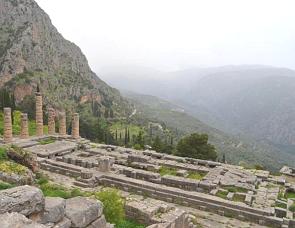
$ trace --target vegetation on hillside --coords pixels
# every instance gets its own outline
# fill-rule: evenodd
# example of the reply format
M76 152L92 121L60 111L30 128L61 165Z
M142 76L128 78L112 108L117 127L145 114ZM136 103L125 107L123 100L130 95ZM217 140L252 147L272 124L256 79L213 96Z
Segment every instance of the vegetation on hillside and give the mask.
M177 149L175 154L179 156L186 157L197 158L207 160L216 160L217 156L217 154L214 146L208 143L208 135L204 134L200 134L194 133L190 135L185 137L184 137L179 141L177 145Z

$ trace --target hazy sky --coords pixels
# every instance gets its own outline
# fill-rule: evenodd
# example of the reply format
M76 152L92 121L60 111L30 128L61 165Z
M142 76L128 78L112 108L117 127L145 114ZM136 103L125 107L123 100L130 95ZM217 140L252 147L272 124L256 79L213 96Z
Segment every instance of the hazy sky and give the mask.
M97 72L104 66L115 65L135 65L151 67L163 70L171 70L182 69L197 66L209 66L239 64L261 64L295 68L295 0L289 0L82 0L36 0L39 4L50 16L53 23L63 35L67 39L77 44L87 57L92 69Z

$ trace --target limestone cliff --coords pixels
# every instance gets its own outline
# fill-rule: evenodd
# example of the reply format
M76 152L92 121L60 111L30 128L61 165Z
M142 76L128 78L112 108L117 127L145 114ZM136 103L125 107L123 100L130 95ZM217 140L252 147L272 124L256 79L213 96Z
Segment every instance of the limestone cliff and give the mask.
M52 24L49 17L38 5L34 0L0 0L0 86L7 88L14 93L17 103L21 103L27 95L29 96L36 91L37 84L40 84L41 91L45 94L45 103L53 103L57 108L65 106L70 107L76 107L80 104L93 103L103 112L105 108L113 109L116 115L124 115L129 112L129 104L121 97L119 92L109 86L99 78L96 74L91 71L86 58L78 47L69 41L65 40L62 36Z

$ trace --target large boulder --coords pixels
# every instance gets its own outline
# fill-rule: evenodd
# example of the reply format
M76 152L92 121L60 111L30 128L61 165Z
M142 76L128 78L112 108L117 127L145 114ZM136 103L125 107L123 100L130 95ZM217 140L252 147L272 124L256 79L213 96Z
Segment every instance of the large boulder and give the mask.
M102 215L103 207L102 203L94 199L87 198L83 197L74 197L76 198L67 199L66 202L66 217L70 219L72 224L72 227L75 227L80 228L85 227L97 219Z
M37 188L32 186L24 185L25 186L21 186L5 190L0 191L0 214L2 214L6 212L18 212L26 216L30 215L34 213L38 213L42 211L44 208L44 199L43 194L41 190Z
M27 218L24 215L14 212L10 213L0 214L0 227L3 228L47 228L44 225L36 223L31 220Z
M65 201L63 198L55 197L46 197L45 200L45 206L44 211L41 217L41 223L45 224L48 223L55 223L61 221L64 216L65 212Z

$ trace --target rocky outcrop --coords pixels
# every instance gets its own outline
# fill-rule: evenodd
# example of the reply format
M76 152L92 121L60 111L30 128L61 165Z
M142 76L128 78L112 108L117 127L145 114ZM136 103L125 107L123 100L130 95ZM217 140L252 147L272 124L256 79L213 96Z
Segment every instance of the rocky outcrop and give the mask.
M114 227L112 225L107 223L103 214L103 206L101 202L96 200L85 197L77 197L66 200L58 197L44 197L40 189L30 186L21 186L7 190L0 191L0 228L43 228L47 227L54 228L106 228Z
M26 186L21 186L13 188L6 190L0 191L0 214L7 212L17 212L26 216L43 211L44 207L44 198L42 193L41 190L35 187L24 185Z
M126 115L131 111L130 105L126 100L122 98L117 90L109 86L96 75L90 68L86 58L79 48L71 42L64 39L62 36L52 24L48 16L38 5L34 0L0 0L0 87L4 87L14 93L17 103L21 103L26 96L32 96L36 88L38 83L44 96L44 104L51 103L56 108L60 110L64 107L64 103L72 104L74 108L79 103L89 105L93 102L102 114L105 109L112 108L115 114Z

